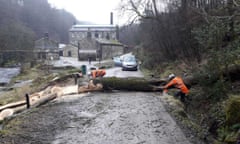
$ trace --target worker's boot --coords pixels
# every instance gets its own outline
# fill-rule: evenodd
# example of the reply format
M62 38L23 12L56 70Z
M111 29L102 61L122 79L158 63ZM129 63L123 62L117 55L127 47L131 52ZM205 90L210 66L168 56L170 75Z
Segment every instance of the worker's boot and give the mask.
M185 95L181 95L180 99L182 103L183 102L184 104L185 100Z

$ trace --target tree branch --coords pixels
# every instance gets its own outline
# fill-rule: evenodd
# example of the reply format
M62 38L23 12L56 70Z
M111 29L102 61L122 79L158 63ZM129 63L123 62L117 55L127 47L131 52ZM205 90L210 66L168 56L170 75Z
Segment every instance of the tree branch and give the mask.
M240 6L240 4L237 3L236 0L233 0L234 5L238 7Z

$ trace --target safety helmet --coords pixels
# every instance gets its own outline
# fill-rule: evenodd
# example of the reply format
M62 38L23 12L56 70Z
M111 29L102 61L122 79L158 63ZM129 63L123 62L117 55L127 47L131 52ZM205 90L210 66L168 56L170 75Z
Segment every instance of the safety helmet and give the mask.
M174 74L170 74L168 77L170 81L172 79L176 76Z
M88 74L89 77L91 75L91 71L89 71Z

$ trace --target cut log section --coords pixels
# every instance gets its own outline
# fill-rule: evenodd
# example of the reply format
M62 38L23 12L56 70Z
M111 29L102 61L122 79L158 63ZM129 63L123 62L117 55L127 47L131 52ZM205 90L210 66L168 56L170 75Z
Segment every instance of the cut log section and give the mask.
M56 98L57 96L57 95L55 92L54 94L50 94L46 96L44 96L38 99L39 100L31 101L30 105L32 106L30 107L37 107L46 103Z
M21 102L12 103L1 107L2 111L0 113L0 121L4 120L4 119L9 117L26 109L27 109L26 102L27 101L19 101ZM37 107L46 103L56 98L57 97L57 93L53 93L55 94L50 94L45 96L39 97L34 97L30 98L30 106L33 107Z
M10 103L6 105L0 107L0 111L2 111L6 109L17 107L19 106L26 105L26 101L20 101L18 102Z
M0 121L4 120L4 119L13 115L14 114L14 110L12 109L4 109L0 114Z

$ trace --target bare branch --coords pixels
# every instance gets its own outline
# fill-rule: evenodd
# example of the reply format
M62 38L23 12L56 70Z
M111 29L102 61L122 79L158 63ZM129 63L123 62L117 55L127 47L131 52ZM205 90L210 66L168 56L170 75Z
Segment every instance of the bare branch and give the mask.
M237 3L236 0L233 0L234 5L238 7L240 7L240 4Z
M198 10L193 8L193 11L202 16L208 24L210 24L209 20L209 16L207 12L206 12L204 8L201 9L202 12L201 12Z

